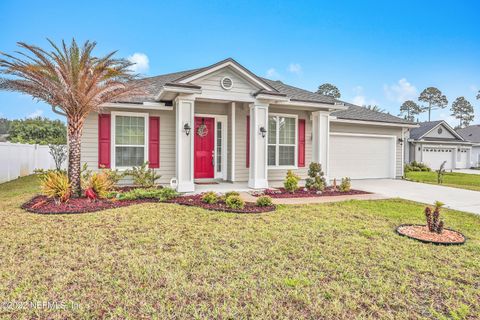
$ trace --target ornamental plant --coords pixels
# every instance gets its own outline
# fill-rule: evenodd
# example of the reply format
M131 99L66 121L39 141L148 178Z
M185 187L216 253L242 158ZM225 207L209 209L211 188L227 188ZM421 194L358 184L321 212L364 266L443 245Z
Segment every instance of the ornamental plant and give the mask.
M218 202L219 200L219 199L216 193L212 191L202 194L201 201L208 204L214 204ZM227 199L228 201L228 198Z
M347 192L351 190L351 179L349 177L345 177L341 179L341 182L338 188L340 192Z
M272 206L273 205L272 198L268 196L262 196L258 198L257 198L256 202L257 206L262 207Z
M309 176L306 180L306 188L310 190L322 191L325 189L326 183L326 182L322 168L320 163L313 162L309 164L308 176Z
M442 233L444 228L444 224L443 220L440 220L440 208L445 204L439 201L434 202L434 210L432 214L432 210L430 207L426 207L425 210L425 214L426 218L427 226L430 232L434 232L440 234Z
M85 193L87 197L93 200L99 198L103 199L107 197L108 193L112 191L115 183L109 176L106 172L94 172L88 181L87 186Z
M232 209L243 209L245 205L245 201L239 196L231 196L227 198L225 202L226 202L227 207L231 208Z
M299 176L295 175L292 170L288 170L284 182L284 187L288 192L293 193L297 190L298 190L298 183L300 179Z
M61 171L48 171L42 176L40 184L42 192L49 198L53 199L57 205L63 202L67 202L70 197L72 192L71 188L71 184L66 173Z
M137 167L134 167L130 170L126 170L125 174L131 176L133 179L134 184L143 187L152 187L155 185L155 181L159 179L161 176L157 174L156 174L154 170L150 168L148 168L148 161Z

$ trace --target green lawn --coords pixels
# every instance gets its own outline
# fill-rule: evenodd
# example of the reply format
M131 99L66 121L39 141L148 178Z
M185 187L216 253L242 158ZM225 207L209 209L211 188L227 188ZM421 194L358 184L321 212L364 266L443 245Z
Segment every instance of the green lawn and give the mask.
M147 319L151 318L282 319L440 319L477 319L480 312L480 218L471 214L445 210L444 216L447 226L462 231L468 238L467 245L444 247L424 244L396 235L393 228L402 223L421 223L423 206L402 200L356 201L318 205L286 206L273 213L258 215L241 215L206 211L201 209L168 204L147 204L82 215L37 215L22 211L18 206L33 195L37 188L35 177L28 177L0 186L0 318L83 318ZM28 302L33 301L68 302L65 310L47 310L27 308L23 310L5 310L5 304L10 301Z
M445 172L444 178L443 185L458 188L480 191L480 175L473 174L469 174L454 172ZM410 180L420 182L433 184L437 184L437 172L408 172L405 177Z

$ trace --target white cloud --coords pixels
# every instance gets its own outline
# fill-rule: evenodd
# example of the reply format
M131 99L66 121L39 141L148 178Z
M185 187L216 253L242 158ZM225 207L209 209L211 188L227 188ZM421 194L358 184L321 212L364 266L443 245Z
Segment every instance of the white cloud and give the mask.
M296 63L291 63L288 67L287 71L288 70L290 72L298 75L302 73L302 68L300 64Z
M439 117L440 119L445 121L451 125L453 127L455 127L457 125L458 125L459 120L449 114L442 112L439 115ZM436 120L434 116L432 116L432 121L435 120ZM428 122L428 119L427 120Z
M27 118L34 118L39 117L43 115L44 111L40 109L36 109L36 110L28 115L27 114Z
M269 78L273 78L278 79L280 76L276 69L275 68L271 68L267 70L266 75Z
M366 105L378 105L377 101L373 99L367 99L366 95L364 93L364 88L361 86L357 86L355 87L354 87L352 91L353 91L355 95L351 101L351 103L361 106Z
M135 53L127 58L130 62L134 63L136 63L129 68L135 73L142 73L144 74L148 72L149 68L149 59L147 55L143 53Z
M401 78L396 84L390 85L384 85L384 91L385 95L389 100L394 101L400 103L404 102L406 100L415 100L418 96L418 89L409 82L408 82L406 78Z

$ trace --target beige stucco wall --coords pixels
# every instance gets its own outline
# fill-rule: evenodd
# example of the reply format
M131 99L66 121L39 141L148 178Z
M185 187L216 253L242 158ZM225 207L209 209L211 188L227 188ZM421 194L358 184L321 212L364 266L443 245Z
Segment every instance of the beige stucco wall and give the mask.
M398 143L398 138L402 138L402 128L397 127L383 126L374 125L354 124L341 123L332 121L330 124L330 132L354 133L363 134L391 135L395 135L397 137L396 148L396 177L401 177L403 174L403 146Z

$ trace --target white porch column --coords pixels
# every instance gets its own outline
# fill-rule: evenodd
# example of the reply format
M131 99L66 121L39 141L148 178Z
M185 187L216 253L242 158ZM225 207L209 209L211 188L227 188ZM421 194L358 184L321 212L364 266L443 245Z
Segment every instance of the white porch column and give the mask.
M312 113L312 158L313 162L317 162L321 164L324 172L326 181L329 181L329 145L330 119L329 112L318 111Z
M268 104L262 104L256 103L250 105L250 162L248 186L255 189L264 188L268 188L268 184L267 151L268 131L263 138L261 131L262 126L265 130L268 130Z
M180 97L175 101L176 111L176 167L177 189L178 192L194 192L194 99L187 99ZM183 127L187 124L191 129L188 135Z

